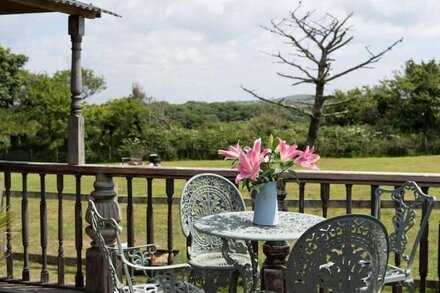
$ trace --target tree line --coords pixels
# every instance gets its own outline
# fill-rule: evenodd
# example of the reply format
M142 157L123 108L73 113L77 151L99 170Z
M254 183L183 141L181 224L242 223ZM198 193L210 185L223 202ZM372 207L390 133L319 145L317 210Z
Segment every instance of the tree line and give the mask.
M152 153L158 153L164 160L185 159L218 159L217 150L240 141L244 144L249 144L256 138L272 134L302 146L306 144L309 119L292 109L261 101L237 102L187 102L183 104L171 104L149 97L139 85L134 84L131 92L124 97L116 98L100 105L87 103L87 98L105 88L105 78L86 68L83 72L86 162L115 162L126 156L147 156ZM335 92L331 111L337 114L324 117L321 122L320 132L315 147L322 156L335 157L436 154L440 153L440 63L435 60L417 62L410 60L389 79L382 80L376 85ZM63 70L51 74L30 72L24 69L27 57L0 46L0 155L3 160L66 161L67 151L67 123L70 109L69 70Z

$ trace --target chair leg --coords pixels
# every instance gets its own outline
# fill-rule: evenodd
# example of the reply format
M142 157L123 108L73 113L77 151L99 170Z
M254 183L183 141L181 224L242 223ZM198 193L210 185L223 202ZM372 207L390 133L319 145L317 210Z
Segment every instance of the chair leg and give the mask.
M407 290L411 293L414 293L415 291L415 285L413 280L409 280L411 281L407 281L403 282L403 285L409 289Z
M235 293L237 292L238 284L238 280L240 275L239 271L235 270L230 274L229 287L229 293Z

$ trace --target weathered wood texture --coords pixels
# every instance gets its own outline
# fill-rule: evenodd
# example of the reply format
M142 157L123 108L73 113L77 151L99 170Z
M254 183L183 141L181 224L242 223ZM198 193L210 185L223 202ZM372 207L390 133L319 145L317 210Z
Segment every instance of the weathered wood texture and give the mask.
M53 174L88 175L105 174L115 177L125 177L130 176L140 178L150 178L161 179L165 178L178 179L188 179L195 175L206 172L215 173L233 180L237 176L237 172L226 168L197 168L175 167L166 167L132 166L96 165L90 164L78 166L74 166L62 163L46 163L34 162L6 161L0 160L0 171L39 173ZM394 186L410 180L417 182L419 186L440 187L440 173L399 173L385 172L333 171L319 171L297 170L295 171L301 183L321 183L338 184L371 185L373 184ZM287 181L295 181L295 178L286 178Z
M68 123L68 163L72 165L80 165L85 163L84 134L84 119L82 115L82 80L81 57L81 44L85 29L84 26L84 17L77 15L69 15L68 27L69 35L71 36L72 48L71 83L70 88L72 96L71 97L71 111Z

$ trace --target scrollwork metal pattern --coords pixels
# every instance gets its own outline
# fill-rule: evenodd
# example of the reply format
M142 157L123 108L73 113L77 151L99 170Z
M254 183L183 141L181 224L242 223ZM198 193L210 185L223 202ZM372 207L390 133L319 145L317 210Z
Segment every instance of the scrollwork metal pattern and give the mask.
M386 274L385 283L390 283L398 281L404 281L404 283L412 288L413 284L413 279L411 275L412 266L415 258L416 252L422 236L427 226L431 213L436 201L435 197L425 194L416 183L412 181L408 181L401 186L393 190L389 190L382 188L377 188L375 192L375 216L379 215L380 202L384 195L389 195L396 205L396 212L392 219L393 229L389 236L390 247L390 251L401 255L403 260L406 261L406 268L400 268L389 265ZM417 209L419 209L426 204L426 213L420 224L419 229L413 242L409 244L407 233L415 225L417 218Z
M114 292L130 292L130 287L133 288L133 284L129 280L129 286L124 286L124 284L119 280L117 272L113 264L112 257L109 246L106 242L104 235L112 235L114 236L119 228L119 226L114 219L106 219L101 217L97 211L96 207L92 201L89 201L91 207L90 211L91 221L92 227L95 233L95 239L101 251L104 255L104 259L107 266L109 270ZM115 248L111 248L113 252L115 252ZM157 292L157 285L156 288L153 292Z
M394 190L388 190L381 188L376 188L376 206L380 206L380 198L382 198L384 194L390 194L392 199L396 204L396 212L392 219L394 230L390 235L390 251L400 254L404 257L405 260L409 261L410 256L405 253L408 242L407 232L415 225L417 215L416 210L426 203L431 207L435 202L435 198L431 196L424 194L415 182L409 181ZM428 218L429 218L431 209L430 208ZM422 226L419 235L423 228ZM407 197L412 194L409 198Z
M348 215L329 219L317 224L305 232L298 240L292 250L288 260L286 276L288 291L298 293L308 293L319 292L319 288L328 288L329 292L340 293L366 292L371 293L381 292L388 259L388 237L384 226L375 218L363 215Z
M189 264L174 265L155 267L149 267L149 264L156 250L155 244L148 244L143 246L124 248L122 247L120 238L121 228L113 218L102 218L97 211L93 201L89 201L90 205L90 216L93 229L95 233L95 238L102 253L103 253L106 265L109 269L114 293L129 292L150 293L159 292L172 293L191 292L202 293L204 291L189 283L182 280L186 271L187 274L190 268ZM136 284L134 279L130 273L129 267L137 271L142 271L149 281L145 284ZM113 260L114 255L121 261L127 285L124 285L118 276ZM107 243L105 237L116 236L116 242L111 244Z
M245 210L245 205L240 193L235 185L227 179L219 175L206 173L195 176L189 180L185 186L181 196L180 205L180 213L182 228L184 233L191 241L187 249L189 259L193 269L192 279L199 284L203 285L206 291L216 291L218 287L225 286L230 282L234 271L240 271L244 279L248 279L247 276L248 272L244 269L247 263L250 265L250 258L246 246L239 242L229 240L229 251L233 252L230 256L236 260L232 266L222 255L222 242L221 238L200 233L194 228L193 224L202 217L219 213Z
M190 179L184 189L181 198L180 206L182 226L185 236L192 236L191 252L194 254L204 253L208 251L221 251L222 242L220 238L198 233L193 227L193 223L202 217L209 215L225 212L240 211L245 211L245 204L237 188L227 179L214 174L201 174Z

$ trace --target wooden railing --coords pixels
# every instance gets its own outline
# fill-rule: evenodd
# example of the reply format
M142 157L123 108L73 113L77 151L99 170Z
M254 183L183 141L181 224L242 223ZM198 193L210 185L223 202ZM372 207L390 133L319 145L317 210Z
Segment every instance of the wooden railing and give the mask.
M185 168L93 165L73 166L64 164L50 163L15 162L0 161L0 172L3 172L4 190L4 204L12 211L12 201L19 195L21 210L13 211L21 217L15 217L12 224L8 223L6 230L6 271L3 281L26 282L34 280L36 276L31 276L31 263L33 259L29 249L39 245L41 250L40 259L40 275L37 282L45 286L70 287L65 269L66 255L73 256L75 260L74 287L80 289L86 286L85 280L93 277L84 272L84 257L86 248L91 249L86 243L89 239L85 232L86 228L83 222L87 206L85 192L81 191L84 176L95 176L94 189L90 196L103 204L113 201L116 196L112 179L117 178L120 186L125 184L126 194L119 196L119 201L126 203L126 217L121 220L121 225L126 227L127 244L132 246L135 242L134 206L138 204L144 205L145 213L146 241L153 244L155 237L155 209L159 204L166 205L166 251L168 251L168 262L172 262L174 246L173 214L177 212L176 206L183 182L197 174L208 172L218 174L233 180L237 174L229 169L211 168ZM322 171L296 171L300 184L292 183L295 179L286 179L287 192L281 185L279 192L280 207L293 209L303 212L316 212L318 207L322 216L328 216L333 211L340 213L352 213L354 209L373 209L372 198L373 191L380 185L397 186L408 180L416 181L425 190L435 195L440 185L440 174ZM426 232L421 244L419 256L418 283L421 292L425 292L426 287L439 288L438 277L427 280L428 267L434 263L439 276L440 261L432 255L438 255L439 235L437 230L433 235ZM54 201L53 196L56 202L57 223L49 223L57 227L57 243L48 243L48 201ZM49 246L57 246L57 277L55 281L49 274L48 261L52 256L47 253ZM74 221L74 248L67 249L65 245L65 232L63 226ZM133 180L141 177L145 184L145 193L141 198L133 195ZM74 196L68 196L64 185L66 176L74 176ZM39 178L39 190L28 191L28 179L31 174L36 174ZM39 239L30 239L30 222L39 219ZM153 182L159 179L165 179L163 195L153 190ZM39 215L29 214L29 205L31 200L39 200ZM48 175L55 175L55 190L49 190L46 181ZM71 208L70 201L73 200L74 219L65 218L66 207ZM13 190L11 185L14 176L18 176L21 184L20 190ZM431 226L439 227L437 209L431 220ZM12 235L21 231L21 243L13 242ZM382 208L390 208L394 207L391 201L384 201ZM431 243L431 250L428 258L429 238L435 239L435 248ZM16 254L20 253L24 261L20 262ZM365 188L369 189L365 199ZM120 214L114 214L114 218L119 218ZM18 265L21 272L16 272ZM364 194L361 200L359 194ZM338 194L333 194L334 189Z

